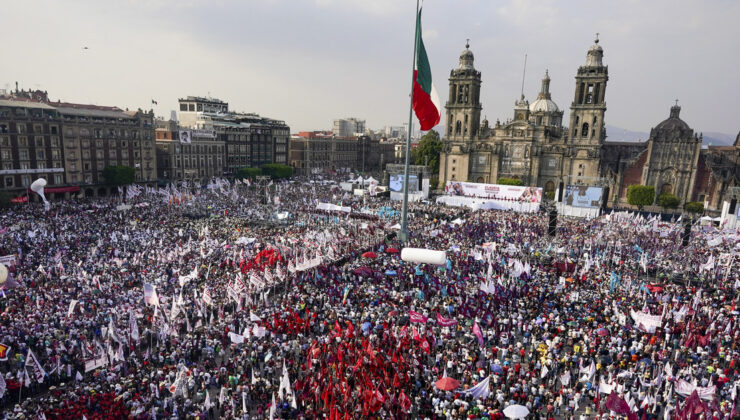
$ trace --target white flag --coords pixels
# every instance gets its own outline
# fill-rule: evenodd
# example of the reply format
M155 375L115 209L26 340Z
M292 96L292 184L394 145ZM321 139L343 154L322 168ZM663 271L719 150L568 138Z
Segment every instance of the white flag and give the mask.
M68 314L67 315L68 317L71 316L78 301L73 299L74 300L71 300L68 310Z
M42 383L46 374L45 370L43 368L32 351L29 349L25 365L25 369L26 367L31 366L33 370L34 376L37 382Z

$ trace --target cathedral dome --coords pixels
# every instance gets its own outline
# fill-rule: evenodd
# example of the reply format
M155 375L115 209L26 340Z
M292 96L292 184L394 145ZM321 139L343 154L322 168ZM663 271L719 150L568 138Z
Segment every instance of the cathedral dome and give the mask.
M670 117L658 124L655 128L655 130L671 131L676 130L690 130L690 128L686 122L679 118L681 107L677 105L671 107Z
M555 112L559 111L558 106L551 99L539 98L530 104L530 112Z

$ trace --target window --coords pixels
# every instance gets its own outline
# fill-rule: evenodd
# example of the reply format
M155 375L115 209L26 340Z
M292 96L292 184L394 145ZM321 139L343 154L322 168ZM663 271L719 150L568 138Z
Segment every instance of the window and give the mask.
M594 85L592 84L587 85L586 102L588 104L593 103L594 99Z
M116 151L117 150L110 150L109 153L109 157L112 159L116 159L117 156Z
M21 183L23 187L27 187L30 186L31 182L31 180L30 176L26 175L23 175L21 178Z
M51 126L50 129L50 133L53 134L58 134L58 127L56 126Z
M5 187L13 187L14 181L14 177L10 176L6 176L5 179Z
M90 159L90 151L88 150L84 150L83 149L82 154L83 159ZM74 152L70 152L70 156L71 158L75 158L75 156Z
M38 147L44 147L44 141L43 137L37 136L34 138L35 146Z
M11 155L9 150L2 150L0 153L0 158L1 156L3 160L11 160Z
M96 153L96 158L99 160L103 159L103 151L101 150L97 150Z
M582 126L581 135L583 137L587 137L589 132L589 125L588 123L584 123Z
M51 146L54 147L59 147L59 138L55 136L52 136L50 140Z
M30 169L29 163L27 162L21 162L20 165L20 169L22 170L26 170Z
M43 150L37 150L36 154L36 158L40 160L45 159L45 151Z
M46 169L46 167L47 167L45 162L38 162L37 165L37 169Z
M19 159L23 160L27 160L29 159L28 150L19 150Z
M7 163L3 163L2 168L4 170L12 170L13 168L13 164L11 163L5 162Z
M185 111L189 110L187 108L187 104L181 103L180 106L180 111Z
M39 124L35 124L34 123L33 128L34 133L43 133L43 127Z
M188 104L188 110L192 112L192 111L196 111L195 110L194 104Z
M55 174L54 177L54 184L62 184L63 182L63 176L60 174Z
M77 169L76 164L75 162L71 162L69 165L70 171L76 171Z
M0 137L0 146L6 146L6 147L10 146L10 139L7 137Z
M86 171L90 171L91 167L90 163L88 162L84 162L83 165L83 170Z
M28 142L26 137L18 137L18 143L19 147L28 147Z

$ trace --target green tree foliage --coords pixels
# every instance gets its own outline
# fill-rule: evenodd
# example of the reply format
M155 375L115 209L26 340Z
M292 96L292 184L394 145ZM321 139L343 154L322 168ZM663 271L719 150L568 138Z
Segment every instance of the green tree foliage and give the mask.
M431 130L424 134L418 144L411 152L410 160L413 165L423 165L428 164L431 176L436 176L439 172L439 159L443 146L439 133L434 130Z
M272 163L274 164L265 164L261 166L261 170L264 175L268 175L275 179L290 178L293 174L293 168L287 165Z
M703 213L704 209L704 207L703 203L699 202L689 202L685 204L684 209L688 212L698 214Z
M636 206L641 210L644 206L652 204L655 198L655 188L652 186L636 185L632 185L628 187L627 194L628 204Z
M667 209L673 209L677 208L680 203L680 199L676 196L672 194L668 193L664 193L659 195L657 201L660 206Z
M545 192L545 198L551 201L554 200L555 196L555 192L553 191L549 191Z
M260 168L256 168L242 167L244 168L239 168L235 175L235 178L240 179L245 179L254 178L262 174L262 172Z
M103 177L106 183L114 185L127 185L133 183L135 180L135 172L134 168L127 166L115 166L111 165L104 168L102 172Z
M518 186L522 186L523 182L519 179L513 178L500 178L497 180L497 184L504 185Z

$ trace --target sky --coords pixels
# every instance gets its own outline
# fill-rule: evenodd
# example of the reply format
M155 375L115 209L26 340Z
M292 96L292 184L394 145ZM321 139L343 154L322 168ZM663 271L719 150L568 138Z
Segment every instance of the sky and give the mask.
M366 119L369 129L408 122L415 0L122 0L2 1L3 6L3 62L0 66L0 88L13 88L16 80L21 88L47 90L53 100L149 109L166 118L177 108L177 99L188 95L211 96L228 102L232 110L256 113L288 122L292 131L331 129L334 118L351 117ZM427 0L423 5L422 30L434 81L443 105L447 99L449 71L455 67L468 37L475 56L475 67L482 72L482 113L492 122L513 117L513 104L520 94L525 53L528 57L523 93L531 101L536 98L545 69L549 69L552 98L567 115L575 85L574 77L598 31L610 77L606 92L606 124L630 130L647 131L666 118L676 98L682 107L681 116L695 131L736 134L740 129L740 24L740 2L735 0L567 1L543 0Z

